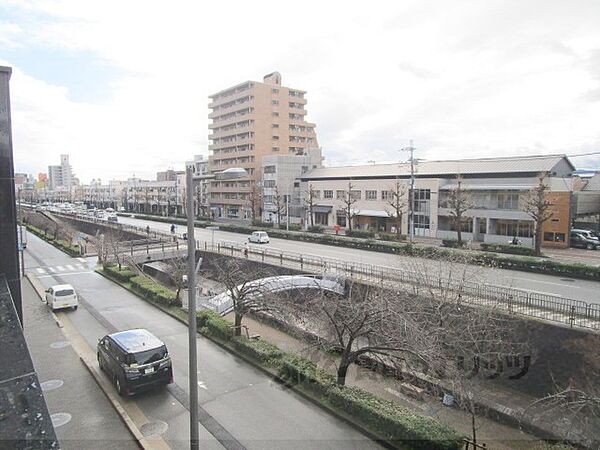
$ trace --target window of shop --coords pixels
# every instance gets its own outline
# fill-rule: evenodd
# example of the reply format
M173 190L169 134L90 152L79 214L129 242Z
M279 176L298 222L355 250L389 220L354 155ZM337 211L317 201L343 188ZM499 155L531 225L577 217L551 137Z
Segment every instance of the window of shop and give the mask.
M347 222L345 212L341 211L338 211L336 217L336 224L342 227L346 227Z
M315 224L320 225L327 226L328 224L328 213L320 212L315 212L314 214L314 218Z

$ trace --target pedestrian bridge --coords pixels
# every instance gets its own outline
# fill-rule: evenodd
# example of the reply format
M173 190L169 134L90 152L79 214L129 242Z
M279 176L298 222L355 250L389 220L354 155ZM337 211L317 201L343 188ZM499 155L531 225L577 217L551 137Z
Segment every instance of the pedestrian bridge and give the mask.
M341 295L345 295L345 282L343 278L332 276L308 275L286 275L262 278L245 283L234 288L234 292L241 293L250 301L257 300L268 295L281 292L290 292L298 290L322 290L335 293ZM215 296L208 298L200 299L202 306L215 311L222 315L225 315L233 310L233 298L231 289Z

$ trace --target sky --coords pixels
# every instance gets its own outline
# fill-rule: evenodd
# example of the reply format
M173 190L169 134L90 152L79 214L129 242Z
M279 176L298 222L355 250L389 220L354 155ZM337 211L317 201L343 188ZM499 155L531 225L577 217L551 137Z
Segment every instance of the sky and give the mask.
M208 95L247 80L261 81L265 74L279 70L285 86L308 91L308 120L317 124L317 135L327 165L346 165L403 161L409 156L403 151L413 139L417 159L449 159L561 153L576 155L600 151L600 1L513 0L383 1L231 1L223 2L174 1L0 0L0 64L13 67L10 87L15 170L36 174L59 162L59 154L68 153L74 170L81 181L154 177L156 170L179 169L196 154L208 154ZM600 156L573 157L572 162L579 168L599 168Z

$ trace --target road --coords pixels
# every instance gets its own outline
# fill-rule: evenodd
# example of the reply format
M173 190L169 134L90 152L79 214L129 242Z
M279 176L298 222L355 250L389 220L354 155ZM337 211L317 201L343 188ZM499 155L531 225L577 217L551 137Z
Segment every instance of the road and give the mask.
M298 449L380 448L377 444L345 423L335 418L291 391L274 382L268 376L198 334L199 392L201 448ZM130 401L135 402L151 424L167 424L161 437L173 448L188 448L188 364L187 327L179 322L93 271L96 258L71 258L35 236L30 234L26 255L26 271L34 273L45 287L61 283L72 283L81 298L79 310L66 313L70 321L90 347L95 348L99 338L113 331L141 327L148 329L166 343L173 360L175 383L167 388L134 397Z
M574 279L517 271L478 267L474 267L469 275L471 279L484 283L525 289L537 292L561 296L567 298L600 304L600 298L598 294L600 287L600 282ZM411 270L425 270L440 263L427 259L395 255L305 242L271 238L270 244L263 244L275 249L303 254L337 259L341 261L353 261L370 264L398 268L407 268ZM127 217L119 217L120 223L142 227L148 226L153 230L169 233L171 224ZM218 230L214 232L214 239L215 243L219 241L232 241L240 243L246 242L246 235ZM196 228L196 240L212 242L213 232L202 228ZM184 226L176 225L178 235L186 231Z

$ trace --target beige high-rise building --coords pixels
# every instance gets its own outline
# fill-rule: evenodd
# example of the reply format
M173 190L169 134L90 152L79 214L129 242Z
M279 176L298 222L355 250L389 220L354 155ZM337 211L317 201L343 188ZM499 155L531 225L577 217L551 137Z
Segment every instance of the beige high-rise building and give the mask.
M234 167L242 167L248 171L249 177L240 179L223 181L211 181L210 190L210 211L217 217L248 219L253 217L252 210L254 206L254 216L260 219L261 199L261 190L259 185L262 157L268 155L302 155L307 153L307 149L318 148L315 125L306 121L306 91L281 86L281 76L277 71L265 76L262 82L248 81L221 91L210 96L209 107L211 111L208 117L213 120L209 127L209 171L213 173Z

